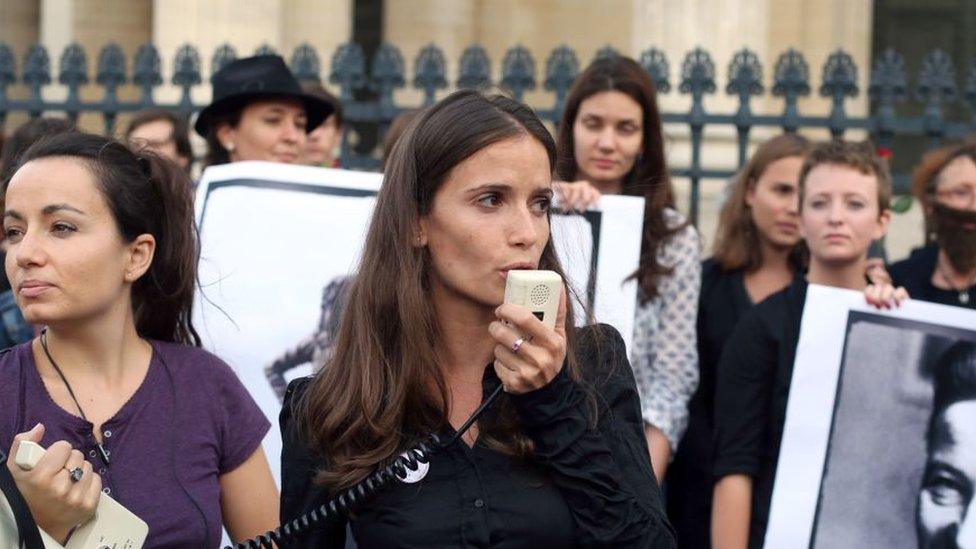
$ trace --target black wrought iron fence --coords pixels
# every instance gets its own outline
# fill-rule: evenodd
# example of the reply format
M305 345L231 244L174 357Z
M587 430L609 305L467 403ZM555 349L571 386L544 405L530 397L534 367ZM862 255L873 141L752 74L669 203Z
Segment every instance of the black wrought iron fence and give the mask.
M740 166L745 160L752 128L779 128L790 132L805 128L823 128L838 137L853 129L866 130L880 147L890 147L895 136L922 136L933 147L948 138L961 138L976 131L976 58L966 68L962 90L957 83L956 69L948 53L936 49L925 56L915 81L911 84L903 56L890 48L873 61L866 92L871 103L870 116L849 116L844 105L860 94L858 68L849 53L839 50L829 56L822 68L818 94L830 100L831 110L827 116L806 116L799 111L798 101L812 93L811 70L802 53L792 48L779 56L773 68L772 86L765 87L762 63L754 52L744 49L735 53L729 64L724 92L738 100L735 112L707 112L703 98L717 93L715 63L708 52L698 47L686 55L674 80L666 54L653 47L638 55L638 60L648 72L662 95L677 91L692 98L688 112L662 112L664 123L688 126L691 152L690 165L673 170L675 175L690 178L690 217L697 222L701 179L729 177L733 172L705 164L702 159L704 129L712 125L735 129ZM56 81L68 89L64 101L45 100L41 91L52 82L52 64L46 48L34 44L24 55L20 70L11 47L0 42L0 130L10 112L25 112L34 117L50 111L64 112L70 119L88 111L102 114L105 133L113 132L118 114L153 107L171 108L189 117L203 106L191 101L191 90L203 84L200 52L190 44L177 49L168 81L182 92L179 101L163 105L154 99L154 90L163 84L162 60L154 44L140 46L130 66L121 47L112 43L102 48L97 57L93 80L103 91L95 101L81 100L80 89L91 84L87 52L77 44L67 46L59 58ZM333 53L326 80L340 89L348 121L341 162L347 167L369 169L379 166L375 151L352 147L352 136L367 126L378 127L381 133L401 110L433 103L438 93L450 87L444 52L434 44L423 48L416 57L409 77L402 53L392 44L382 44L368 63L361 45L346 42ZM493 80L492 61L484 48L474 45L462 52L454 86L461 88L500 85L518 99L540 86L534 55L522 45L509 48L501 62L500 80ZM556 47L546 60L540 85L553 96L551 107L539 109L539 115L555 124L559 120L569 88L581 69L579 58L570 47ZM321 61L315 49L306 44L297 47L289 58L292 70L300 80L322 81ZM783 100L780 114L755 114L750 107L752 99L768 93ZM211 55L210 75L239 55L231 45L222 45ZM422 105L397 105L393 93L409 85L423 92ZM899 116L895 105L911 101L925 107L920 116ZM948 120L945 114L947 107L962 101L970 120ZM140 89L138 100L120 101L118 89L129 83ZM28 88L27 99L10 99L7 89L19 82ZM354 91L371 90L376 100L356 100ZM597 57L617 54L610 47L598 51ZM903 191L907 175L896 174ZM265 45L255 53L274 51Z

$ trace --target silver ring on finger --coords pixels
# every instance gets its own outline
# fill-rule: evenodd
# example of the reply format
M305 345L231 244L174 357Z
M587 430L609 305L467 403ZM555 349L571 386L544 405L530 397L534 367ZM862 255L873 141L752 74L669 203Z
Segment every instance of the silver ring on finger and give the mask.
M519 350L525 342L525 338L520 337L513 343L511 347L511 351L515 354L517 354Z
M68 471L70 480L74 483L78 482L83 478L84 472L81 467L75 467L71 469L66 468L64 469Z

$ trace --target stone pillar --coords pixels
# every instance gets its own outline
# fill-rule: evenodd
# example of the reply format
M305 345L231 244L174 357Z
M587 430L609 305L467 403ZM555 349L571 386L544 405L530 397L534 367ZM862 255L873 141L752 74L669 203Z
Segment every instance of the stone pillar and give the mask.
M310 43L319 54L323 76L327 78L330 59L338 44L347 41L351 33L351 0L255 0L244 3L234 0L156 0L153 4L153 37L167 68L171 67L172 61L178 48L187 43L195 46L201 55L201 71L205 83L212 73L211 60L216 49L223 44L229 44L236 50L238 57L251 56L258 47L268 45L289 61L295 47L305 42ZM202 84L193 94L194 101L204 103L210 100L210 87ZM179 89L170 86L160 90L159 98L175 102L179 97Z
M830 101L816 93L821 81L823 66L829 56L839 48L851 55L858 69L859 97L846 103L847 114L853 116L867 115L869 104L866 95L869 79L872 50L873 4L872 0L826 0L819 2L809 2L801 0L771 1L769 11L769 43L771 58L775 62L775 56L792 46L803 53L810 67L811 75L811 84L815 83L810 98L801 104L803 114L824 115L829 113Z
M415 58L421 49L432 43L441 48L445 56L449 89L453 89L456 83L458 63L465 48L477 41L477 0L397 0L384 3L383 24L383 36L385 41L396 46L404 57L407 76L407 86L395 94L395 101L401 105L421 105L423 93L412 88L412 78Z
M164 86L158 90L156 96L158 101L175 102L181 97L179 89L169 84L173 60L178 49L185 44L193 45L200 54L202 80L207 83L211 74L211 61L216 48L228 42L236 51L239 58L252 55L256 48L266 44L281 53L282 0L256 0L245 2L230 0L209 0L202 2L195 0L155 0L153 4L152 39L159 51L164 66ZM210 86L202 84L193 90L194 102L207 103L211 95Z
M496 74L500 77L502 61L507 50L519 43L531 51L536 62L537 91L525 95L526 102L537 108L551 108L555 100L554 94L543 89L546 61L553 50L560 45L567 45L575 51L582 70L591 62L595 53L607 45L626 55L632 55L632 27L633 0L605 0L598 2L586 0L485 0L479 3L476 37L486 48L495 65Z
M0 2L0 41L10 47L15 58L17 66L17 81L21 78L24 57L29 47L38 42L40 38L39 28L40 8L40 0L24 0L13 2ZM4 126L0 129L0 133L9 134L27 119L27 115L23 113L14 113L7 116ZM15 100L21 100L26 98L28 93L27 88L19 83L6 88L8 99Z
M148 0L129 1L119 0L40 0L40 41L47 48L51 61L52 85L45 87L44 97L51 100L63 100L67 94L67 88L57 84L61 56L65 48L72 43L78 43L87 54L89 84L81 88L81 100L99 100L103 95L102 88L96 85L98 55L103 46L115 42L125 51L130 66L138 46L150 40L151 10ZM99 133L103 131L102 117L95 112L81 115L77 124L83 129ZM119 90L120 99L131 99L137 95L133 87L127 86Z
M18 62L18 67L28 48L39 40L40 0L23 0L12 2L0 2L0 41L11 47Z
M281 51L288 60L295 48L303 43L308 43L315 49L320 59L323 84L329 85L327 81L332 56L340 45L349 41L352 35L352 0L331 0L324 2L317 0L284 0L282 10Z

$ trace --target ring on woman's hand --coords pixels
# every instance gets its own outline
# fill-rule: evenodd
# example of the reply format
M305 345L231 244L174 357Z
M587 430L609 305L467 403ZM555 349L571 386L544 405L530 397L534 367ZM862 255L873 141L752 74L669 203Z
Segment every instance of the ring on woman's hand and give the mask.
M81 467L76 467L68 470L66 466L65 469L69 471L69 476L72 482L76 483L80 481L84 473Z
M517 354L522 345L526 342L525 338L520 337L513 343L511 347L511 351L516 354Z

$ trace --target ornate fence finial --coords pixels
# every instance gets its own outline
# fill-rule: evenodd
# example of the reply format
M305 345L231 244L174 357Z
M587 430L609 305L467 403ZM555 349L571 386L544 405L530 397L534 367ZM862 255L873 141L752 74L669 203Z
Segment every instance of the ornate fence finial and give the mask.
M976 56L971 61L967 72L964 95L965 99L967 102L976 121ZM0 61L0 71L2 71L2 61ZM2 80L0 80L0 90L2 90ZM2 79L2 74L0 74L0 79Z
M870 99L879 102L883 105L892 105L896 102L902 102L907 99L908 91L907 73L903 57L897 52L888 47L876 60L873 65L868 93Z
M171 83L185 89L198 84L202 82L200 71L200 57L196 48L189 44L183 44L177 51L174 57L173 72Z
M353 100L353 90L362 88L366 82L366 72L365 55L361 46L355 42L348 42L338 47L331 60L330 83L340 86L341 94L340 99L344 102L349 102Z
M810 91L809 78L809 67L802 53L791 48L779 56L775 67L773 92L774 96L796 97L809 95Z
M877 103L878 108L874 117L874 129L877 136L877 145L890 148L894 134L895 112L894 107L896 103L904 102L908 95L907 73L903 56L889 47L873 63L868 95L871 100Z
M669 78L669 64L663 51L656 48L651 48L641 53L639 60L640 65L647 71L655 85L657 93L668 93L671 88Z
M679 87L679 91L684 94L691 94L699 99L703 94L713 94L716 88L714 64L708 52L699 47L697 47L687 54L682 64L682 78Z
M701 166L700 160L704 126L706 115L703 103L703 95L714 93L716 88L714 64L709 54L700 47L696 48L687 54L682 64L682 75L679 91L684 94L692 94L692 106L689 116L692 149L691 162L689 169L691 206L689 210L689 217L692 224L697 224L700 190Z
M7 113L6 102L6 88L16 81L16 62L11 48L5 43L0 43L0 132L2 132L5 122Z
M5 100L5 91L8 86L16 81L16 60L10 47L5 43L0 43L0 101Z
M106 90L103 101L104 108L103 113L105 133L111 135L113 131L116 114L117 96L116 89L127 82L126 71L126 61L124 52L118 44L110 43L103 47L98 56L96 72L96 82Z
M370 76L372 89L380 95L381 106L393 106L393 91L397 88L402 88L405 84L405 62L398 48L388 43L383 42L379 47L373 59Z
M924 57L920 71L917 89L917 97L926 104L925 111L923 117L926 131L933 139L933 145L938 145L938 138L945 133L945 125L942 115L943 104L956 100L957 93L955 71L951 58L945 51L938 49L931 52Z
M750 106L750 97L762 94L764 88L762 84L762 65L757 55L746 47L734 54L728 68L728 82L726 88L726 94L738 96L739 106L734 117L738 141L738 164L741 168L745 163L748 147L748 137L753 122Z
M39 94L39 87L51 83L50 66L50 60L46 48L38 43L30 47L25 57L24 66L24 70L22 78L23 82L33 89L37 88Z
M191 97L191 88L202 81L200 69L201 63L199 53L196 48L189 44L185 44L176 51L173 65L174 69L171 84L181 87L181 97L179 110L187 119L192 112L193 108Z
M69 87L69 93L77 93L77 88L88 83L87 64L87 57L83 48L78 43L73 43L68 45L62 53L59 64L59 83Z
M29 113L31 117L40 116L43 102L41 91L41 87L51 82L50 65L50 60L46 49L41 44L35 44L28 49L25 59L22 80L30 89L29 106Z
M795 132L799 126L799 113L797 105L799 97L809 95L810 91L809 78L809 67L802 54L796 50L791 48L779 56L776 63L774 75L774 84L772 91L774 96L784 97L785 103L783 118L783 129L788 132Z
M309 43L305 42L296 47L292 55L290 62L290 67L296 79L302 82L309 81L319 83L321 82L320 73L320 63L318 55L313 47Z
M434 44L430 44L419 51L414 63L414 70L413 87L424 91L424 106L431 106L435 101L436 90L447 88L448 84L446 76L446 59L442 50Z
M465 49L461 56L459 64L457 87L462 88L467 88L476 89L491 86L491 61L483 47L479 45L471 45Z
M211 74L210 81L213 82L213 76L228 64L236 60L237 56L236 50L229 43L225 43L216 49L212 57L211 64Z
M595 53L592 63L602 59L615 58L620 56L620 54L612 45L606 44Z
M114 43L110 43L103 47L99 54L97 63L96 82L100 85L106 88L106 94L114 97L116 88L126 83L127 79L126 74L126 61L124 52L118 44Z
M273 46L272 46L266 42L256 48L252 56L271 55L278 55L278 53Z
M859 91L857 80L857 68L851 56L839 49L829 56L823 67L822 84L819 91L821 96L831 98L832 105L829 130L836 139L842 137L844 130L844 123L846 118L843 105L845 98L858 96Z
M857 81L857 68L851 55L839 49L830 55L824 65L822 75L822 83L819 92L822 97L840 98L847 97L856 97L859 92Z
M728 69L728 83L726 87L726 93L730 95L738 95L741 103L747 103L750 96L756 96L762 94L764 90L762 82L762 65L757 55L746 47L734 54Z
M147 43L139 47L135 56L132 82L139 86L142 92L141 102L145 105L150 105L153 103L152 96L152 88L159 86L162 82L160 56L155 46Z
M571 85L578 75L580 70L579 62L574 51L566 45L561 45L552 51L546 62L544 86L546 90L556 92L556 98L554 111L559 117L564 107L565 98Z
M514 99L521 101L526 90L534 90L536 86L535 71L535 61L530 51L522 45L516 45L507 51L503 60L501 84L511 90Z
M946 101L953 101L956 96L955 70L951 58L944 50L936 49L926 55L923 59L918 79L917 92L918 99L928 104L940 104Z

